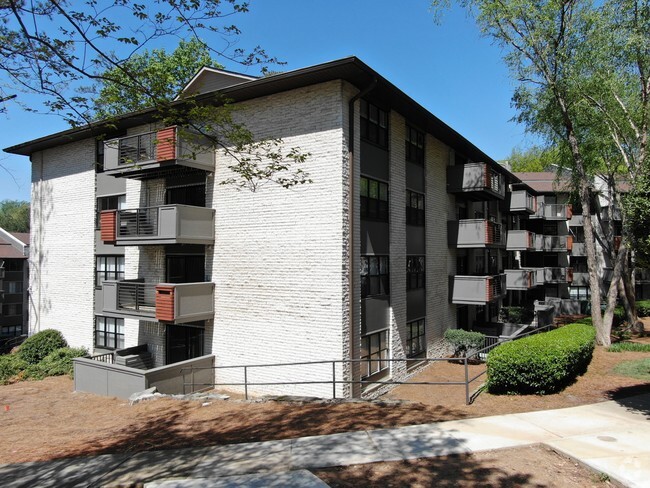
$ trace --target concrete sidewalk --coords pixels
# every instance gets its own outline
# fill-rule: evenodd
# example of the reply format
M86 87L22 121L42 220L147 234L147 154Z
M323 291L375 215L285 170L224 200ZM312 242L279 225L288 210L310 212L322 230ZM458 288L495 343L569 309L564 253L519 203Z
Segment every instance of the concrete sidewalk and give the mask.
M101 456L40 463L30 463L0 466L0 481L3 487L122 486L145 482L147 487L276 486L323 487L324 483L304 469L430 457L544 443L630 487L648 486L650 473L650 393L626 399L564 409L497 416L403 427L246 444Z

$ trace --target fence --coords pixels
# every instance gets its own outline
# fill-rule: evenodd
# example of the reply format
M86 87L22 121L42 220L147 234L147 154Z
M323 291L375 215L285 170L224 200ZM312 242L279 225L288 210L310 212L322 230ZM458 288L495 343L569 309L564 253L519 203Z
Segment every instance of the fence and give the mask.
M303 385L332 384L332 398L336 398L337 394L336 389L338 385L358 385L365 386L374 384L383 385L437 385L464 386L466 404L471 404L470 385L487 373L487 368L470 378L469 364L484 363L489 352L500 344L549 330L554 326L550 325L514 337L504 337L486 336L484 345L481 349L473 351L468 355L458 358L439 357L435 358L401 359L359 359L314 361L226 366L214 366L210 368L191 367L182 369L182 373L189 372L190 382L184 383L183 388L192 391L199 389L204 389L233 386L244 387L245 398L249 400L249 387L258 386ZM455 360L462 363L464 371L464 380L439 382L431 381L387 380L371 380L367 378L359 380L347 380L337 378L337 365L350 366L367 364L375 362L395 364L400 362L408 364L419 363L428 365L440 361L445 361ZM319 380L287 381L249 381L250 372L255 369L303 366L314 367L318 365L331 365L331 378ZM219 371L238 369L243 372L243 381L223 383L214 381L210 383L195 383L195 375L200 373L206 369L214 369L213 379Z

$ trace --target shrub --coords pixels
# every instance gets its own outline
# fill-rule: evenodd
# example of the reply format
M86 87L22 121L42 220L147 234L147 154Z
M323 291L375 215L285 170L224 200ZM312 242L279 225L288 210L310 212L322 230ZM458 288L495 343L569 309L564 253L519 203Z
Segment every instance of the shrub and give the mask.
M593 353L595 338L595 329L589 325L574 323L552 331L535 335L500 345L489 353L487 361L487 386L490 393L504 394L547 394L560 391L579 375L585 372Z
M499 321L508 323L519 324L529 323L533 320L534 316L532 312L524 307L514 306L510 306L506 307L501 307L499 315Z
M66 347L68 344L59 331L52 329L45 329L28 338L19 348L18 355L29 364L34 365L38 363L50 353L60 348Z
M635 342L619 342L611 345L608 349L609 352L622 352L626 351L637 352L650 352L650 344L639 343Z
M454 357L462 357L467 355L468 351L477 350L483 348L485 335L479 332L472 332L459 329L448 329L444 334L444 339L451 344L454 349Z
M4 385L9 383L27 367L27 363L16 354L0 355L0 384Z
M650 300L642 300L636 302L637 314L640 317L650 317Z
M78 357L83 357L88 355L88 351L84 348L76 348L64 347L55 350L49 354L38 363L34 365L29 365L25 372L25 377L33 379L42 379L50 376L73 375L73 364L72 359Z

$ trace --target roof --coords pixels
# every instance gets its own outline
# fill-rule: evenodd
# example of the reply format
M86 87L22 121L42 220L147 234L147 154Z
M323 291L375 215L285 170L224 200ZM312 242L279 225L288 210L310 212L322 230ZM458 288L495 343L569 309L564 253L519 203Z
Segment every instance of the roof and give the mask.
M9 242L4 239L0 235L0 259L26 259L29 257L24 255L22 251L16 248Z
M13 236L22 242L26 245L30 245L30 234L28 233L10 232Z
M556 172L515 172L515 176L539 193L570 192L570 182L566 179L558 179Z
M316 84L340 79L349 82L361 91L372 88L368 96L373 100L397 110L411 123L434 136L472 160L478 162L488 162L498 171L508 176L510 180L519 181L509 170L500 165L468 140L411 98L356 57L347 57L342 59L239 83L219 90L223 98L235 102L256 98ZM23 155L30 155L34 152L91 137L103 136L108 137L135 126L151 122L155 117L156 113L155 109L148 109L123 115L111 120L109 124L102 122L60 132L5 148L6 152ZM192 100L199 101L214 101L215 91L199 95ZM182 106L183 100L173 102L173 106Z
M28 259L29 233L15 233L6 231L0 227L0 259L4 258L7 259Z

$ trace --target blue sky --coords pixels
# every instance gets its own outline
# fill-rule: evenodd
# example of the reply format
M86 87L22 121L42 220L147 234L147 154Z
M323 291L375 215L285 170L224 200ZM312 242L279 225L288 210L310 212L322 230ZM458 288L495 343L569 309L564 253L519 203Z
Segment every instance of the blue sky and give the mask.
M513 147L525 148L534 142L522 127L509 120L515 115L510 106L513 84L501 58L500 49L481 36L473 21L461 10L455 9L446 13L440 26L435 24L427 0L251 0L250 13L230 19L244 32L236 47L249 48L259 44L270 54L286 62L284 66L270 69L287 71L348 56L355 55L468 139L494 159L506 159ZM16 104L8 103L8 113L0 115L0 149L68 128L58 116L22 112ZM0 168L0 199L29 199L30 166L28 158L1 153L0 164L9 169L16 181ZM223 63L227 69L258 75L259 68L244 69L235 63Z

